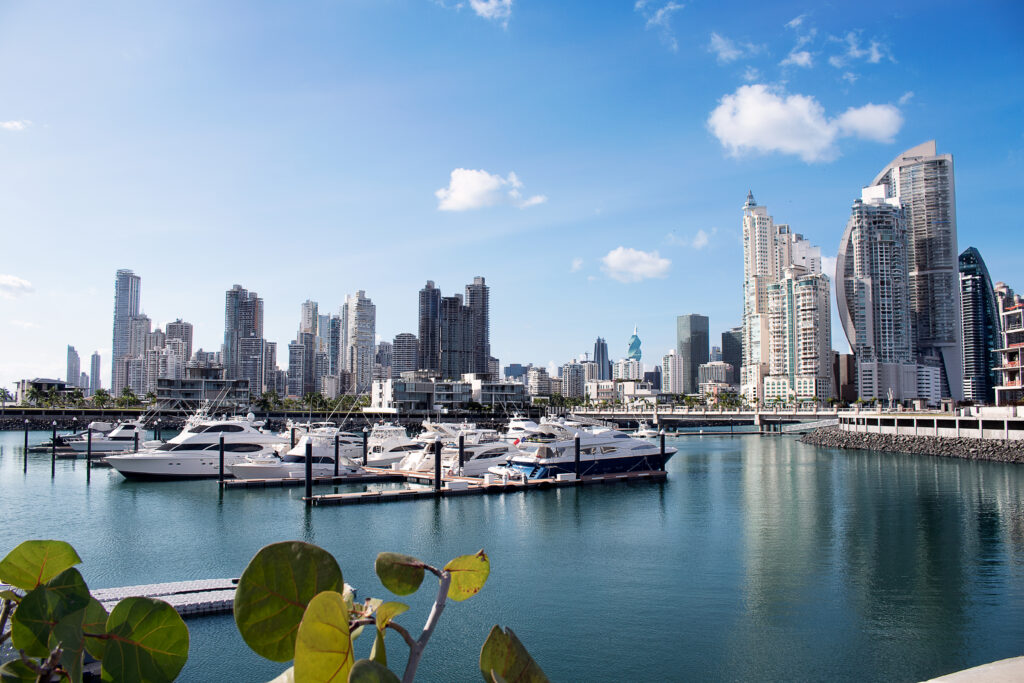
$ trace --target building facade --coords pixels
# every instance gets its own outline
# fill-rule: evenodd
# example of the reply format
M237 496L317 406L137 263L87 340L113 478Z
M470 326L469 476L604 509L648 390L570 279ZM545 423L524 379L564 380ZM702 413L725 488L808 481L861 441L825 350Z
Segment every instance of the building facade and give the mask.
M607 380L611 379L611 363L608 352L607 342L603 338L598 337L595 342L594 347L593 361L597 367L598 375L597 380Z
M786 269L783 278L768 286L769 308L769 373L764 380L764 400L799 401L815 400L822 402L834 397L832 373L830 279L822 273L809 273L805 267L795 265Z
M225 316L224 339L222 350L222 359L227 379L240 378L241 373L239 351L241 338L263 338L263 300L254 292L249 292L240 285L236 284L225 294Z
M419 291L419 332L418 336L419 344L419 352L418 369L436 372L440 372L440 358L441 354L440 337L441 293L432 281L427 281L426 285Z
M375 333L376 308L370 299L366 297L364 290L359 290L353 295L347 296L343 309L346 315L346 340L344 369L352 374L353 388L357 393L367 393L371 390L375 351Z
M132 319L139 314L141 279L130 270L121 269L116 272L113 326L111 385L114 395L119 394L126 385L125 378L118 375L118 360L128 355L131 331L130 324Z
M683 361L682 357L676 353L676 349L671 349L662 359L662 392L676 395L685 393Z
M79 385L81 370L80 356L72 345L67 345L67 371L66 371L67 385L73 387L78 387Z
M977 404L993 404L996 375L994 368L998 365L999 355L996 351L1002 344L1002 335L998 304L991 279L986 266L978 250L971 246L959 256L960 295L961 307L963 388L964 398Z
M90 374L90 394L95 394L97 390L102 387L101 376L101 357L98 350L91 355Z
M691 394L697 392L699 383L698 372L699 367L709 361L709 319L705 316L697 314L689 314L677 316L677 338L676 345L677 355L682 364L682 373L683 393Z

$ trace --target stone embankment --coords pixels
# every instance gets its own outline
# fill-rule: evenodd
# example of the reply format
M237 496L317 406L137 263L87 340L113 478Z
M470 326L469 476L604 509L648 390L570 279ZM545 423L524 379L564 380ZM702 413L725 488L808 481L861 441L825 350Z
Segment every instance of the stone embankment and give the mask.
M944 438L924 436L887 435L847 432L833 426L821 428L803 436L799 441L822 447L882 451L951 457L975 460L986 460L1015 463L1024 463L1024 442L969 438Z

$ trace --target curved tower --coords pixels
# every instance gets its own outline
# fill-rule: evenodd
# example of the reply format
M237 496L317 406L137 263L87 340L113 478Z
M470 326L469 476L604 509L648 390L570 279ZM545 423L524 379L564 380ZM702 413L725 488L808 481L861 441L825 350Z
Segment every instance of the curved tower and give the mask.
M635 325L633 334L629 340L629 345L627 359L639 361L641 360L641 341L637 335L637 328Z
M992 404L994 400L994 389L996 382L994 369L998 364L996 350L1002 346L1001 327L993 285L985 264L977 248L969 247L959 257L959 274L963 347L962 352L964 398L979 404Z

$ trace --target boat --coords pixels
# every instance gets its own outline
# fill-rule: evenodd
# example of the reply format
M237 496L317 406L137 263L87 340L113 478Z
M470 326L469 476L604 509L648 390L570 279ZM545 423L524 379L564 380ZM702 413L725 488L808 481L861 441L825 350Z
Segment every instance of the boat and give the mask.
M312 451L313 476L335 476L335 440L338 445L338 465L337 472L339 476L361 474L366 472L354 459L362 457L362 435L349 432L343 432L331 423L315 423L289 450L286 445L278 446L274 455L262 454L247 457L244 461L226 466L233 476L240 479L305 478L306 448L308 443Z
M509 457L508 465L489 468L490 472L497 475L530 479L555 478L558 474L575 474L575 437L580 437L580 476L588 476L663 469L664 465L678 450L667 446L663 458L659 446L620 431L603 427L588 429L556 421L544 421L531 435L522 440L518 447L523 453Z
M70 448L70 441L80 438L85 439L90 430L93 432L93 438L95 439L100 435L104 435L110 432L114 429L114 425L108 422L94 421L89 423L87 429L76 432L64 434L56 434L55 443L53 438L29 447L29 452L39 452L50 451L54 446L58 449L63 449Z
M659 436L659 432L656 428L652 427L645 421L638 422L638 428L633 432L633 436L640 438L655 438Z
M496 430L478 429L463 433L463 465L459 467L459 449L457 443L442 446L442 470L450 475L477 477L482 476L488 472L490 467L504 464L510 456L521 453L514 444L501 439ZM405 471L433 473L436 453L433 444L428 444L418 451L409 454L398 463L397 469Z
M404 428L388 423L374 425L369 435L368 452L366 466L377 467L389 467L393 464L398 462L411 452L421 450L425 444L409 438Z
M530 434L539 427L538 423L528 418L515 414L510 419L503 438L515 445L522 439Z
M101 428L107 423L99 423L100 429L93 430L91 449L93 453L113 453L133 450L137 446L144 446L145 433L140 421L127 421L119 424L111 430L104 433ZM85 453L90 449L88 429L80 434L65 439L67 446L80 453Z
M230 465L241 463L250 457L276 455L275 447L288 444L285 437L263 430L263 421L256 421L252 412L244 417L212 417L202 409L187 420L183 431L165 443L133 453L108 455L103 460L128 479L187 479L214 478L219 476L219 438L224 437L224 461L226 474Z

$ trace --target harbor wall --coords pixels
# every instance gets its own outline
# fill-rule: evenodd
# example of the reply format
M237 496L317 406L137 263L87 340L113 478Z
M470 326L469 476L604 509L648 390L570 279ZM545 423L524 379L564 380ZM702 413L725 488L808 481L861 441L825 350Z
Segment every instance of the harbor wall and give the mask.
M999 440L991 438L982 439L968 436L918 436L903 434L847 431L834 426L818 429L801 437L800 441L817 446L831 448L866 450L951 457L975 460L987 460L1012 463L1024 463L1024 440Z

